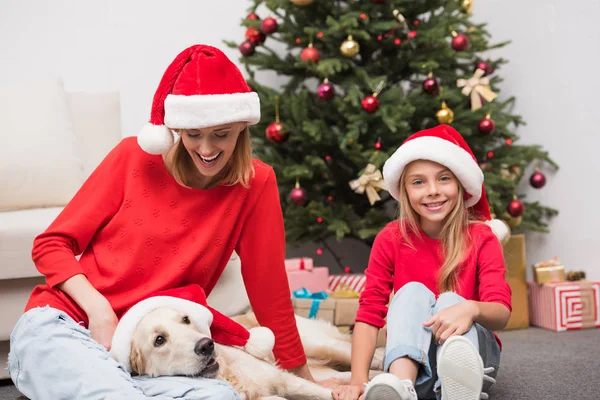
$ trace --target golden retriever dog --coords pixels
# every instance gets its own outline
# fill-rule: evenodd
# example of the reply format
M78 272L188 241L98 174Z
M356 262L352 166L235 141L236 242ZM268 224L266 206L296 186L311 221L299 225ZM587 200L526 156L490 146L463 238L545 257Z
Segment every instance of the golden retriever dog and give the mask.
M238 347L219 345L199 330L184 313L168 306L163 306L156 309L145 315L135 329L132 338L130 362L133 373L152 376L168 376L179 375L221 379L232 385L242 396L248 400L278 396L291 400L328 400L332 398L331 389L302 379L277 367L272 357L267 361L256 358ZM324 321L312 320L296 316L298 327L308 360L311 372L317 381L328 380L339 383L348 382L350 378L349 370L351 351L351 340L350 335L342 333L334 326ZM232 318L248 329L258 325L253 313ZM377 349L372 365L372 376L382 369L382 349ZM329 366L341 368L346 371L337 371Z

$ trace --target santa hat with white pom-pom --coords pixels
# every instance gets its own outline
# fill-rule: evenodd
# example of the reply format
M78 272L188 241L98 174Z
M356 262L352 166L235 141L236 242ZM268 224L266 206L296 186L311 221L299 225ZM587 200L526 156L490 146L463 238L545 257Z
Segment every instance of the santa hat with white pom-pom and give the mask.
M206 45L194 45L181 52L173 61L166 70L154 95L150 119L138 135L138 143L143 150L151 154L163 154L174 144L172 129L197 129L236 122L245 122L252 126L260 121L260 101L257 93L251 91L238 67L219 49Z
M144 316L156 309L164 306L171 307L184 313L199 330L213 339L217 344L241 347L250 354L258 358L264 359L271 356L274 343L274 336L271 330L265 327L258 327L248 330L241 325L207 305L205 293L199 285L191 284L184 287L162 291L140 301L127 310L120 319L113 336L110 353L113 358L125 366L126 370L131 372L130 358L132 338L136 328Z
M489 226L501 242L505 241L510 236L510 231L506 223L500 220L492 218L483 182L484 178L483 173L472 151L460 133L448 125L440 125L420 131L407 138L403 143L385 163L383 169L383 175L388 191L395 199L399 201L399 182L403 171L410 162L417 160L427 160L436 162L450 169L460 182L465 190L466 194L465 205L470 209L472 214L485 222Z

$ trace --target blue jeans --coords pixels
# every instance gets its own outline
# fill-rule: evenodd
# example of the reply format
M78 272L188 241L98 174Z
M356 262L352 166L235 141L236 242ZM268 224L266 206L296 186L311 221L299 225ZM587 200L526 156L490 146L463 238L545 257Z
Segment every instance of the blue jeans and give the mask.
M393 361L406 356L420 364L415 386L419 399L439 399L440 393L440 383L437 374L437 356L441 347L436 344L430 328L423 327L423 323L441 310L466 300L454 292L447 292L440 294L437 300L434 294L424 285L418 282L410 282L402 287L394 296L390 305L387 318L387 342L384 360L384 369L387 373ZM486 374L494 379L499 369L500 353L499 346L492 332L477 323L473 323L469 331L463 335L478 349L484 363L484 368L494 367L494 372ZM484 382L484 392L492 385L488 382Z
M8 359L8 370L12 380L19 391L31 400L104 399L108 400L123 399L139 400L146 399L162 400L173 399L203 399L240 400L237 392L225 382L210 379L181 377L166 377L150 378L146 376L133 377L118 363L111 358L105 348L92 338L89 331L77 323L64 312L50 307L40 307L28 311L19 320L12 332L10 339L10 351Z

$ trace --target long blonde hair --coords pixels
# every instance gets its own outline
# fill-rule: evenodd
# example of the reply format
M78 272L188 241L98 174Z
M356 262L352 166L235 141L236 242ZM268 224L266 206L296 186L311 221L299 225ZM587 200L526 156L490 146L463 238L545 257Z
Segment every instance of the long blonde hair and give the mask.
M252 149L249 129L247 126L239 135L232 156L222 171L223 175L219 178L218 185L234 186L238 183L247 188L255 173L252 158ZM181 139L173 146L175 146L171 160L171 166L172 172L175 178L179 183L187 186L191 186L196 172L196 168L192 160ZM176 130L179 135L186 133L186 130Z
M458 186L458 196L456 204L447 217L440 234L444 256L444 262L440 270L438 277L438 288L440 293L448 291L456 291L458 288L458 277L459 269L468 251L468 247L471 243L468 226L477 220L472 219L464 204L464 189L459 181ZM419 224L420 215L411 207L410 203L405 185L405 173L403 172L399 181L399 189L400 197L398 211L399 209L399 222L400 228L403 238L408 241L408 245L414 249L414 245L410 240L409 231L418 237L422 236Z

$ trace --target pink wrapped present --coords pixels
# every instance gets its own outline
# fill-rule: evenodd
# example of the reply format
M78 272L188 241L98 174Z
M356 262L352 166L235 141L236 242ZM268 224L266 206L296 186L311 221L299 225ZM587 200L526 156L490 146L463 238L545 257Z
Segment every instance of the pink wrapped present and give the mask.
M530 321L532 325L559 332L587 328L600 328L600 282L579 281L575 282L553 282L540 285L532 281L528 281L530 309Z
M341 286L347 285L346 288L353 291L357 293L361 293L363 291L366 280L365 274L344 274L342 275L333 275L329 276L329 290L332 292L337 290Z
M311 292L322 292L327 291L328 285L329 271L327 267L314 267L310 270L287 270L288 281L292 292L305 288Z
M285 265L286 271L311 270L313 270L313 258L302 257L304 258L293 258L285 260Z

